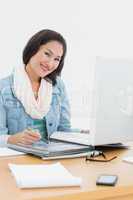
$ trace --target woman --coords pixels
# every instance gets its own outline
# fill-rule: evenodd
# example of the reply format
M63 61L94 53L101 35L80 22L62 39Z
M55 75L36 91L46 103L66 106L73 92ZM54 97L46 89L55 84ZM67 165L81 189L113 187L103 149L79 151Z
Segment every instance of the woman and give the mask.
M70 131L70 117L69 104L66 93L64 85L60 77L61 72L63 68L66 51L66 43L64 38L58 33L54 31L50 30L42 30L34 35L28 42L23 52L23 60L24 66L19 68L15 69L14 73L8 77L0 81L0 145L4 146L9 143L14 144L31 144L41 139L45 140L55 131Z

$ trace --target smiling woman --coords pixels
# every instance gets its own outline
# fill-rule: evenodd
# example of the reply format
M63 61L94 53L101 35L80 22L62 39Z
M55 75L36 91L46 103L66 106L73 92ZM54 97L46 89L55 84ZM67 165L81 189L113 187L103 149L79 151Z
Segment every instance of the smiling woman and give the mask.
M70 113L69 104L64 84L60 77L63 68L66 51L66 44L65 40L62 35L52 30L42 30L37 33L29 40L24 49L23 54L23 60L24 66L15 68L14 73L8 77L4 79L0 80L0 135L0 142L1 146L7 145L8 143L17 144L19 143L24 144L31 144L41 139L46 140L55 131L71 131L70 118ZM12 113L13 118L9 115Z
M41 46L35 55L31 57L31 58L25 68L26 71L32 83L32 87L36 100L38 97L38 93L40 85L40 78L44 78L45 77L51 73L58 68L58 66L60 62L61 58L63 54L63 48L62 44L57 41L51 41L45 44L46 45L41 45Z
M63 48L62 44L56 41L51 41L47 43L46 44L41 46L37 53L33 56L32 57L29 62L26 66L26 70L29 75L29 76L32 80L34 79L38 79L46 77L47 75L51 73L56 69L57 69L60 62L61 58L63 54Z

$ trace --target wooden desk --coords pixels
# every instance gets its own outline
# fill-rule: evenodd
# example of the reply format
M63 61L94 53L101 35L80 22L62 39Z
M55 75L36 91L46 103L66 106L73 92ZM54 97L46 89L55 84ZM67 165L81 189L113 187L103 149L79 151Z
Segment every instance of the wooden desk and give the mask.
M65 159L60 161L73 175L82 177L83 181L82 186L80 187L51 188L31 189L19 189L16 185L15 179L11 174L8 167L8 163L21 164L30 164L53 163L58 161L44 161L38 158L30 156L6 157L0 159L0 199L5 200L46 200L44 199L51 200L102 200L104 199L109 200L113 199L114 200L128 200L133 199L133 165L123 162L122 159L125 156L129 155L133 155L133 149L130 150L117 150L109 152L108 151L108 155L117 155L118 158L107 163L93 162L88 161L86 163L85 158L71 159ZM98 175L103 173L112 174L117 174L119 178L116 187L102 186L96 186L96 179Z

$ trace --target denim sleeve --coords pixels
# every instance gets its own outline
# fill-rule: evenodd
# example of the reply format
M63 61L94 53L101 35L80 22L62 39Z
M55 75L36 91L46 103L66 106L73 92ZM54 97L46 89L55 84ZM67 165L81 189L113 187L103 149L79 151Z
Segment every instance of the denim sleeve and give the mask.
M61 97L61 103L60 116L60 120L58 128L58 131L71 131L70 115L70 107L68 98L66 90L64 83L60 80Z
M4 106L3 99L0 91L0 135L7 134L8 133L8 129L6 125L6 111Z

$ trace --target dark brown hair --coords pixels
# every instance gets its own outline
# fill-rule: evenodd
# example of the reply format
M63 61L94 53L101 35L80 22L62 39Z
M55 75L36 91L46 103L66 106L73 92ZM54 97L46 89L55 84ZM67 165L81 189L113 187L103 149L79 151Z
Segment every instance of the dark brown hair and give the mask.
M60 61L58 68L56 69L44 78L47 78L51 80L53 85L57 84L56 83L56 77L60 75L64 65L64 60L66 53L67 48L65 39L63 37L61 34L55 31L47 29L45 29L38 32L34 35L31 38L26 45L23 51L23 62L26 66L27 65L31 57L36 54L39 49L41 45L43 45L51 41L57 41L61 43L63 47L63 54Z

